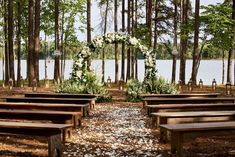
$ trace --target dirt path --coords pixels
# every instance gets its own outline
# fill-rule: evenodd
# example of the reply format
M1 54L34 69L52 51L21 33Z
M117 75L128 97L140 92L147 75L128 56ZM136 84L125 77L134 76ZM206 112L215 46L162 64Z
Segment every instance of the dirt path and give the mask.
M101 156L134 156L132 157L141 156L151 156L158 157L162 156L160 152L161 152L161 148L158 140L154 135L155 133L147 126L149 124L145 122L149 119L141 113L141 104L116 103L98 104L89 119L85 119L83 122L83 128L78 130L70 142L66 144L66 152L64 152L65 156L69 157L74 156L82 156L86 157Z

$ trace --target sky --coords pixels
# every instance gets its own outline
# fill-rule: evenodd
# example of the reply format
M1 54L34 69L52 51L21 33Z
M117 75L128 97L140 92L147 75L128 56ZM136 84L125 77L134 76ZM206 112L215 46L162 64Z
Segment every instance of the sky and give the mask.
M100 10L98 8L96 3L93 3L92 6L92 13L91 17L92 27L94 28L94 32L92 32L92 38L95 37L98 33L99 35L98 27L100 26L98 26L101 19ZM200 3L200 5L207 5L212 4L221 3L225 0L201 0ZM86 40L86 33L77 32L78 39L82 41ZM196 5L195 4L195 0L192 0L192 6ZM121 17L119 17L119 21L121 21ZM113 30L108 30L111 31ZM78 23L77 25L79 25ZM112 28L112 25L111 26Z

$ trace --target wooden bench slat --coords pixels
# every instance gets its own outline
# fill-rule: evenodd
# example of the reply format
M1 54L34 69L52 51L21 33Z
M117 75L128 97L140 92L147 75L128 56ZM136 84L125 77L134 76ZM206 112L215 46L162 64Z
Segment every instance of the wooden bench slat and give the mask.
M186 117L203 117L220 116L226 116L235 115L235 111L200 111L196 112L194 111L192 112L167 112L155 113L151 113L151 115L163 117L175 118Z
M25 97L49 97L62 98L60 97L67 98L95 98L98 96L94 94L77 94L61 93L25 93Z
M9 113L15 114L13 113L18 114L29 114L40 115L44 114L42 115L59 115L57 116L62 115L76 115L80 113L78 112L70 112L60 111L56 111L42 110L44 111L40 110L41 111L37 110L19 110L13 109L15 110L0 109L0 113L2 114L7 113L11 114Z
M83 99L90 99L90 107L92 110L95 106L95 101L97 97L97 95L93 94L76 94L60 93L27 93L26 92L25 97L31 97L46 98L71 98L80 100Z
M233 103L235 102L235 98L219 97L215 98L146 98L142 101L144 101L145 105L151 105L168 104L183 104L181 103L187 104L204 103L223 103L221 102Z
M165 104L161 105L163 104L157 105L147 105L147 107L152 108L166 109L169 108L192 108L196 107L194 108L203 107L215 107L226 106L224 107L231 106L235 106L235 104L233 103L211 103L207 104L205 103L203 104Z
M18 122L12 122L0 121L0 128L20 128L33 129L37 129L54 130L61 130L72 127L72 124L56 124L40 123L34 123ZM40 136L39 134L38 136Z
M172 98L180 98L195 97L217 97L222 94L218 93L182 93L180 94L146 94L140 95L144 98L155 98L153 97L160 98L165 98L163 97Z
M211 122L209 123L193 123L177 124L172 124L160 125L160 127L165 128L168 130L175 131L194 131L209 130L213 130L230 129L235 129L235 122Z

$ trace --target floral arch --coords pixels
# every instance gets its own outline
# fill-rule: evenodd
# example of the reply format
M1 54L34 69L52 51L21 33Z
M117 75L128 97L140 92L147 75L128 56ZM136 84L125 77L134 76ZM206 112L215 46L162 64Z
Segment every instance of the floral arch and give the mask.
M103 36L96 37L96 38L91 41L91 42L86 44L78 54L77 53L76 59L73 65L72 75L72 79L78 81L83 81L84 76L86 75L87 63L87 58L91 56L91 53L102 48L107 44L119 43L123 43L124 42L127 46L131 46L141 51L145 58L145 79L148 79L155 76L156 70L155 71L156 59L155 54L153 50L149 50L146 46L142 45L140 41L138 39L127 34L119 33L110 33Z

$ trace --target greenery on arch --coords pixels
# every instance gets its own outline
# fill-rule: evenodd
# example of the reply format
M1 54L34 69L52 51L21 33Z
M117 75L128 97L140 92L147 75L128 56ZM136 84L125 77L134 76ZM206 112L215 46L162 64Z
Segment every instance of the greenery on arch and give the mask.
M99 36L94 39L89 43L86 44L78 54L74 63L73 68L72 75L71 73L72 80L85 83L88 80L84 79L86 78L87 70L86 70L88 65L87 63L87 59L92 55L90 54L102 48L107 44L119 43L123 43L124 42L127 46L131 46L137 49L142 52L145 58L145 80L150 78L155 77L156 69L155 71L156 58L154 50L150 50L139 41L138 39L127 34L121 33L110 33L103 36Z

